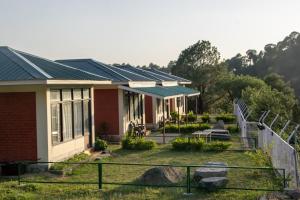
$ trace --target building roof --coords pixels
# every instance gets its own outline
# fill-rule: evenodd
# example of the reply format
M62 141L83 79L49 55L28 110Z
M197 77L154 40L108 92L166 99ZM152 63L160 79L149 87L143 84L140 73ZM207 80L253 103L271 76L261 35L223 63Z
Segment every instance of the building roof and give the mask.
M176 79L172 78L162 75L158 74L159 73L154 73L150 71L143 69L135 67L128 65L123 65L125 66L121 66L117 68L128 70L126 71L129 71L139 74L143 76L148 77L156 81L177 81Z
M153 68L148 68L150 69L144 69L146 70L153 73L166 77L174 79L180 83L191 83L191 81L183 78L181 77L176 76L169 73L164 72Z
M106 81L110 79L104 77L68 66L43 58L30 54L10 48L11 47L2 46L0 49L0 81L12 81L35 80L87 80Z
M186 96L195 96L200 94L200 92L191 88L179 86L167 86L163 87L169 89L167 90L172 90L172 91L180 93Z
M150 77L144 76L133 71L126 70L122 68L111 66L92 59L69 59L65 60L57 60L57 62L65 64L76 68L79 69L93 73L106 77L110 79L114 82L119 82L138 81L156 81L150 78L152 77Z
M171 90L165 87L160 86L148 87L136 88L132 88L124 86L120 86L120 88L129 91L143 94L157 98L163 99L167 99L177 97L183 96L182 92L181 91Z

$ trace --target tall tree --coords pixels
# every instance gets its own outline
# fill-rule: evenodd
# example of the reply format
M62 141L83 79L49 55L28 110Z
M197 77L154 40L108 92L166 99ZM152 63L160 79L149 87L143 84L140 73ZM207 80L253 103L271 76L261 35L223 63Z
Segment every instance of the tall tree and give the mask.
M212 46L209 41L199 41L186 49L182 51L174 65L172 67L171 71L173 74L181 76L188 79L192 81L192 87L196 88L200 91L199 104L198 108L199 108L200 113L206 111L210 103L214 102L212 95L209 95L211 89L215 84L218 79L226 69L223 65L219 64L220 54L216 47Z

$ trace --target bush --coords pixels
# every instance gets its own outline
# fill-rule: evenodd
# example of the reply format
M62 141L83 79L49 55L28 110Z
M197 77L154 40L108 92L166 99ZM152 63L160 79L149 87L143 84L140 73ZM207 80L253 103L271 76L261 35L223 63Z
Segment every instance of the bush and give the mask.
M239 129L237 125L229 125L229 127L228 125L226 129L230 132L229 133L233 134L234 133L238 133L239 131Z
M101 139L97 138L95 142L94 150L97 151L102 151L106 150L108 146L106 141Z
M174 111L170 113L170 115L172 119L173 120L177 121L178 119L178 113L175 111Z
M195 115L192 111L188 113L187 116L188 122L195 122L197 119L197 115Z
M234 115L230 114L220 114L222 115L218 115L214 118L218 121L221 120L225 123L231 123L235 122L236 118Z
M230 143L226 143L218 141L212 141L214 142L206 143L204 147L204 151L223 151L229 148L231 145Z
M211 122L210 121L210 116L207 114L205 114L201 116L201 118L202 122L207 123Z
M189 124L187 125L180 125L180 132L183 133L191 133L197 131L206 130L204 129L209 129L212 127L208 124ZM177 133L178 131L178 126L176 125L169 125L165 126L165 131L168 133Z
M204 141L203 139L195 138L177 138L172 142L172 146L174 150L182 151L187 150L201 150L203 149Z
M147 140L147 141L143 138L131 137L127 137L123 139L121 143L122 149L133 150L149 150L153 149L156 145L156 143L152 140Z
M227 143L216 141L208 143L205 143L203 139L201 138L176 138L172 143L172 147L174 150L181 151L189 150L194 151L222 151L227 149L232 145L229 143Z

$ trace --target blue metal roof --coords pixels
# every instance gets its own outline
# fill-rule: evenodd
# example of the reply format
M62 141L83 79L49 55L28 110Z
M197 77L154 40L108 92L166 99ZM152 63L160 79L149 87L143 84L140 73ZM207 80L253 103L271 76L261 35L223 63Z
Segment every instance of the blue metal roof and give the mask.
M174 79L177 81L182 82L191 82L190 80L184 79L184 78L173 75L159 70L151 68L147 69L146 70L159 75Z
M177 81L176 79L168 77L155 73L139 68L128 65L124 65L126 66L121 66L117 68L128 70L126 71L129 71L139 74L143 76L148 77L155 80L156 81Z
M46 80L50 79L69 80L110 80L105 77L90 73L68 66L43 58L7 47L0 47L0 81L6 81L29 80Z
M108 65L92 59L67 59L65 60L59 60L55 61L58 62L83 70L103 76L110 78L113 81L118 82L139 81L156 81L152 79L134 72L125 70L125 69L120 68Z
M147 95L157 98L166 99L182 96L183 96L183 93L180 91L175 90L171 90L165 87L160 86L150 87L144 87L132 88L123 86L122 88L125 90L126 90L130 91Z
M192 96L199 95L200 93L200 92L191 88L179 86L166 86L163 88L165 88L172 91L180 93L186 96Z

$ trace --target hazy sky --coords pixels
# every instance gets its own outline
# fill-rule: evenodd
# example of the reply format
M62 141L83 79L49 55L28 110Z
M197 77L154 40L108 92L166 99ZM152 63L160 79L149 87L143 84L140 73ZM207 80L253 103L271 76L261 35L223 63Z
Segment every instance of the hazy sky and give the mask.
M281 0L190 0L51 0L0 0L0 45L5 45L21 50L52 59L75 58L94 58L106 63L128 63L136 65L144 65L153 62L164 66L171 60L176 60L181 51L199 40L208 40L219 49L223 58L229 58L240 52L244 53L249 48L261 50L265 44L277 42L293 31L300 31L300 0Z

